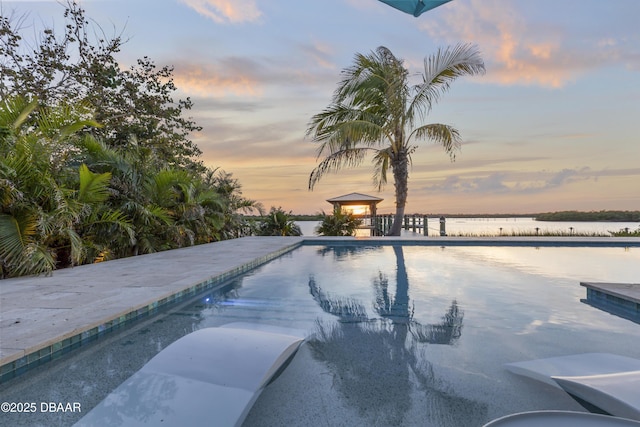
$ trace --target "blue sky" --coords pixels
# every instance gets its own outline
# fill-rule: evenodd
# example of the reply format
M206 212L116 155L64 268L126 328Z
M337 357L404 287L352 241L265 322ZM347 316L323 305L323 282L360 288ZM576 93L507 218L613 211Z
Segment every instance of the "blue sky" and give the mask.
M409 179L408 213L517 213L562 210L640 209L640 28L636 25L640 10L639 0L454 0L415 19L375 0L84 0L81 4L109 36L121 32L128 40L118 58L124 68L146 55L160 65L174 65L179 97L190 96L196 105L190 113L204 130L193 136L208 166L223 168L239 179L246 197L299 213L313 213L331 208L325 199L356 191L382 197L381 212L394 211L393 182L379 195L372 184L370 163L366 160L360 168L326 176L311 193L307 188L308 176L316 164L314 144L304 138L309 117L327 107L343 68L348 67L356 53L368 53L383 44L404 61L411 73L419 73L424 58L442 47L462 42L477 44L488 69L484 76L459 79L433 109L427 121L455 125L465 141L453 164L439 146L422 144L415 153ZM27 22L58 26L62 8L56 1L1 1L3 12L30 13Z

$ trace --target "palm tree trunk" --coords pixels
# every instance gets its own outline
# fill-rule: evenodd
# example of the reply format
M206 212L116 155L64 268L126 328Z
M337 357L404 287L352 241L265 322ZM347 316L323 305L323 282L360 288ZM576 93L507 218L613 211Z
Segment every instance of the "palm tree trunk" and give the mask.
M390 236L400 236L408 192L408 156L406 150L402 149L393 157L391 164L393 170L396 202L396 211L393 223L387 235Z

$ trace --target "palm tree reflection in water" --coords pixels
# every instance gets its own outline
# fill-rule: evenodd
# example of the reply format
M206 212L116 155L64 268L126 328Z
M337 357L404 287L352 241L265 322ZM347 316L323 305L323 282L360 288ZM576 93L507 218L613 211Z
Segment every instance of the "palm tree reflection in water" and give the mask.
M334 377L334 386L347 402L373 425L402 425L413 404L426 405L424 409L429 425L446 426L466 425L470 420L483 420L487 418L487 405L458 396L450 386L435 375L432 364L426 358L426 344L438 344L453 345L461 336L463 321L463 312L454 299L440 323L423 325L413 319L414 309L409 300L409 286L402 246L393 246L397 262L396 277L396 291L394 297L389 293L387 277L381 271L373 283L376 293L374 309L381 318L370 319L363 304L353 298L335 298L325 293L311 276L309 282L310 294L324 311L337 317L339 321L330 323L318 321L316 335L310 344L314 357L328 365ZM418 393L412 397L415 383Z

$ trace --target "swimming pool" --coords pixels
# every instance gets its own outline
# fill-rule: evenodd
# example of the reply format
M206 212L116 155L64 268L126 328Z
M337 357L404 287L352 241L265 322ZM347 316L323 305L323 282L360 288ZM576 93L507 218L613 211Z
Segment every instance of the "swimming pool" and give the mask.
M514 412L541 409L582 409L567 394L507 373L504 363L585 352L608 352L640 359L640 325L584 304L585 289L579 286L580 281L638 283L640 276L640 252L637 248L438 246L360 245L305 245L190 302L174 308L23 377L2 392L2 400L81 401L84 413L168 344L194 330L242 320L304 329L313 335L282 375L266 389L245 421L245 426L317 424L320 419L324 425L376 425L479 426L494 418ZM22 425L67 425L74 419L68 414L43 414ZM20 426L21 418L10 424Z

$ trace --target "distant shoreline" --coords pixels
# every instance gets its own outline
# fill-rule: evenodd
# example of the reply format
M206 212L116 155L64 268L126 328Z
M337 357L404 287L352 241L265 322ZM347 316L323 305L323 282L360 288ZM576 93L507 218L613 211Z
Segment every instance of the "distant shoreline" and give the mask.
M533 218L537 221L579 222L640 222L640 211L626 211L605 210L601 211L563 211L540 213L514 214L466 214L456 213L458 214L427 213L427 217L464 218ZM314 215L302 214L292 214L292 219L296 221L322 221L322 215L318 214ZM426 215L423 213L408 213L405 215L421 215Z
M577 221L596 222L640 222L640 211L593 211L589 212L569 211L556 212L544 213L536 215L535 218L538 221L569 221L573 222Z

